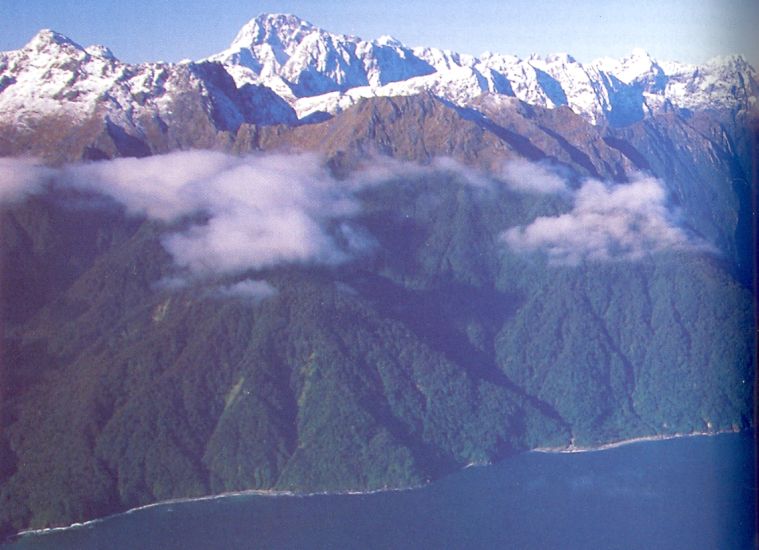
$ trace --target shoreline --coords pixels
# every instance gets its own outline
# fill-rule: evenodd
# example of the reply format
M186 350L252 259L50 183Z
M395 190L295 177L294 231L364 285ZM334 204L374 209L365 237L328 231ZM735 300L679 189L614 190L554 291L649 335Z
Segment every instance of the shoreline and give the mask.
M730 433L739 433L749 430L731 429L721 429L723 430L711 431L679 432L668 434L661 434L642 436L614 441L594 446L576 446L572 440L569 445L554 447L540 447L533 449L527 452L552 454L556 453L561 454L582 453L603 451L638 443L654 441L661 441L702 436L715 436Z
M12 541L28 535L43 535L51 533L87 527L107 520L116 516L127 515L144 510L162 506L208 501L233 497L257 496L268 497L290 497L303 498L319 496L360 496L380 493L408 491L422 488L428 486L429 482L424 484L405 487L386 487L364 491L358 490L349 490L302 492L298 492L290 490L268 489L252 489L236 491L230 491L194 497L181 497L153 502L85 521L73 523L69 525L34 529L25 529L9 536L4 540L0 539L0 543Z
M359 490L326 491L316 492L298 492L290 490L266 489L253 489L237 491L231 491L196 497L183 497L159 501L139 506L93 519L62 526L23 530L6 538L3 542L10 542L28 535L42 535L57 532L88 527L117 516L130 514L155 507L236 497L252 496L275 497L293 497L334 496L347 495L358 496L389 492L409 491L429 486L432 481L419 485L404 487L387 487L363 491ZM614 441L590 447L575 446L573 440L569 445L557 447L539 447L522 452L526 453L563 454L598 452L643 442L661 441L703 436L714 436L731 433L738 434L748 430L723 429L717 431L695 432L650 435ZM461 470L490 465L494 463L468 463Z

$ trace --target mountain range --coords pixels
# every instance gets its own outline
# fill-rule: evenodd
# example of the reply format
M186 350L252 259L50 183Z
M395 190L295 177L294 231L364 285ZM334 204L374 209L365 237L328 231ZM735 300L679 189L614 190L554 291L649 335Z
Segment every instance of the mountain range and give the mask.
M0 526L3 532L67 524L161 500L241 490L348 491L417 486L465 466L540 447L590 446L631 437L747 429L752 423L754 304L753 188L755 161L757 74L740 55L696 66L655 60L639 49L623 60L604 59L584 64L565 54L523 59L494 53L477 57L431 48L409 48L389 36L372 41L326 32L292 15L261 15L244 26L228 49L199 62L125 64L103 46L83 47L54 31L42 30L23 49L0 53L0 309L4 331L0 353Z
M389 36L373 41L329 33L291 15L261 15L244 26L228 49L199 62L123 64L104 46L83 47L54 31L42 30L22 50L0 53L0 121L3 131L0 152L8 154L42 147L54 137L58 126L76 121L86 142L102 141L100 148L87 142L90 156L103 148L110 155L114 147L128 154L147 154L184 146L213 145L218 131L234 134L243 124L290 125L326 120L366 98L408 96L427 93L458 107L469 107L485 94L514 98L528 105L551 109L566 107L595 126L625 127L658 114L674 113L686 118L705 109L729 116L753 108L757 90L756 73L741 56L720 57L700 66L656 61L639 49L623 60L603 59L584 65L567 54L523 58L487 53L478 58L435 48L408 48Z

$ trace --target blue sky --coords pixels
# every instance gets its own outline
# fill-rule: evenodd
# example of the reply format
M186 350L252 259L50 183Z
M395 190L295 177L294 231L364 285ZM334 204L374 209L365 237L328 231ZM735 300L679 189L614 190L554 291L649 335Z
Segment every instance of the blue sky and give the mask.
M430 45L478 55L484 51L518 54L567 52L584 62L605 55L619 57L640 46L658 58L700 63L716 54L743 53L757 66L759 47L753 35L759 23L759 0L475 0L464 6L463 0L385 0L381 2L293 0L132 0L0 0L0 50L16 49L24 45L40 28L53 28L85 46L96 42L109 46L119 58L131 62L164 60L197 59L224 49L247 20L263 12L291 12L327 30L371 39L389 33L409 46Z

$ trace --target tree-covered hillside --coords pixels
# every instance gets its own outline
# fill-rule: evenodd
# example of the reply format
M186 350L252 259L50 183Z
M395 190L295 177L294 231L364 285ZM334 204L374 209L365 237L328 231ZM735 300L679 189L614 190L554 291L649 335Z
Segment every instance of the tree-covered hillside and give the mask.
M428 168L392 164L373 184L353 184L349 224L337 218L323 221L323 231L346 251L356 239L365 243L340 261L285 262L233 272L218 270L177 280L177 259L167 247L171 235L213 225L213 212L165 221L126 210L118 201L97 193L59 186L3 207L3 262L2 435L0 439L0 518L7 530L63 524L163 499L253 488L304 491L359 490L419 485L472 462L490 462L512 453L541 446L586 445L647 434L740 429L751 424L753 306L750 290L739 279L734 261L690 235L687 246L578 262L554 261L542 251L514 248L507 235L516 228L529 228L536 220L579 215L579 180L569 176L565 193L529 193L452 164ZM544 169L521 177L547 177Z

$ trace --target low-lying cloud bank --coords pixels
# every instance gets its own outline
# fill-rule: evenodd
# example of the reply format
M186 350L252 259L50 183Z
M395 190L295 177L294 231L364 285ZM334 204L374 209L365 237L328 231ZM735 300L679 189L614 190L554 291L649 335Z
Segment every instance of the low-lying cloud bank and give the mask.
M491 173L467 166L449 157L437 157L428 164L423 164L407 161L402 161L387 157L375 157L369 158L349 179L354 189L398 179L420 178L442 173L454 176L461 182L476 188L493 191L500 187L520 193L537 194L555 194L567 192L568 188L564 178L547 162L533 162L523 159L511 159L502 163L500 167Z
M65 168L62 178L67 185L106 193L121 202L131 212L168 222L201 212L206 219L183 230L165 235L163 244L178 266L200 276L217 273L234 273L291 262L313 262L335 264L345 260L346 252L325 228L327 221L351 216L358 212L359 206L353 195L328 173L319 157L312 155L276 155L237 157L209 151L191 151L138 159L120 159Z
M519 253L544 252L553 263L569 264L616 259L633 260L664 249L707 249L706 245L688 235L667 206L665 187L657 178L639 176L630 183L614 185L587 179L579 189L573 190L555 166L516 159L507 161L493 174L487 174L444 157L427 165L373 157L346 179L337 179L326 169L324 159L312 154L288 155L274 154L239 157L211 151L189 151L138 159L117 159L51 169L27 159L0 159L0 203L16 201L54 185L106 194L124 205L128 212L171 223L183 220L182 229L164 234L162 243L179 269L178 273L158 283L163 288L182 288L190 279L216 275L233 275L287 263L313 263L335 265L372 250L377 244L371 234L351 220L362 210L356 193L367 187L398 179L412 179L446 173L484 192L483 200L494 200L493 192L500 190L531 194L560 194L572 201L571 211L558 216L540 217L527 225L507 229L500 237L511 249ZM248 280L220 290L220 295L269 297L274 290L264 282Z
M661 181L655 178L639 175L631 183L611 185L597 180L587 180L573 195L573 208L567 213L553 217L539 217L530 224L509 229L502 234L502 240L516 252L544 252L552 263L575 265L585 261L636 260L650 254L664 250L709 250L707 244L691 236L677 224L676 216L668 209L666 191Z

